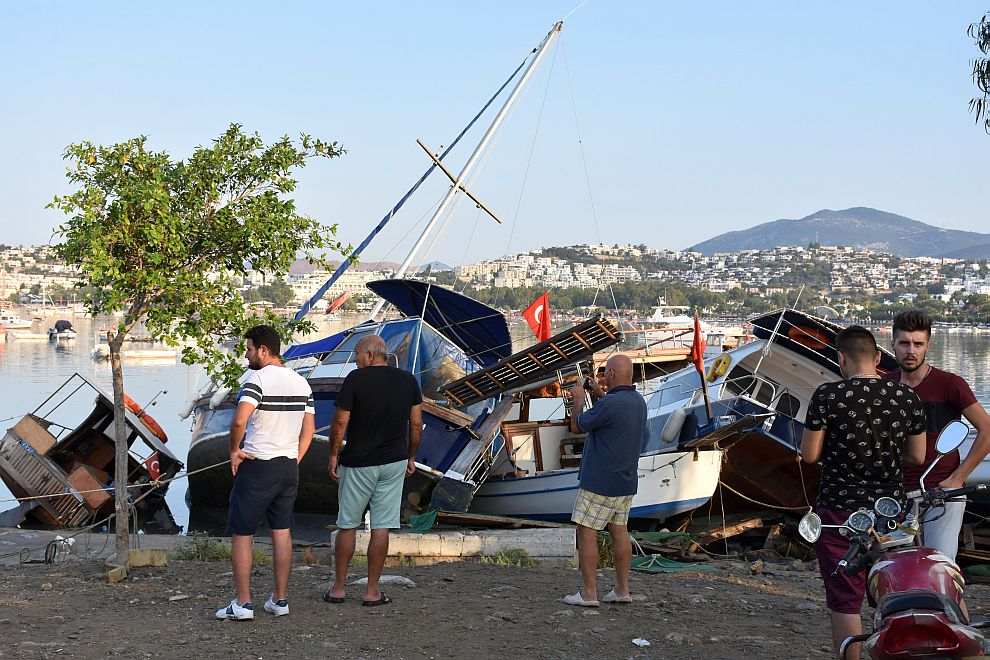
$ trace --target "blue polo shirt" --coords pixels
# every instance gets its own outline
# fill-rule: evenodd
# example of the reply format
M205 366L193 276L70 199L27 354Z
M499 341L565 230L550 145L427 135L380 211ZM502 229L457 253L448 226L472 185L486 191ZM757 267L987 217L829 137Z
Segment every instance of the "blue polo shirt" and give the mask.
M648 439L647 422L647 406L643 397L633 386L618 386L608 392L590 408L581 413L577 420L579 428L587 434L579 472L579 483L581 488L601 495L613 497L636 494L638 485L637 469L639 456Z

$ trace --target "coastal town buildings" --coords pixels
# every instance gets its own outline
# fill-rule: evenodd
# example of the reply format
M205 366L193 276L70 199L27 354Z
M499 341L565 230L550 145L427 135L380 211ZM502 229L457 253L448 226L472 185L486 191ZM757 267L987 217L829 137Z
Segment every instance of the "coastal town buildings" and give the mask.
M835 300L866 296L901 300L921 292L946 302L955 294L990 294L990 269L985 261L926 257L900 257L875 251L843 247L814 245L704 254L688 251L661 250L643 245L617 245L601 243L539 249L456 267L453 274L459 285L469 285L475 289L528 287L593 289L608 284L631 282L665 282L726 294L739 288L752 295L767 296L805 284ZM26 303L37 297L40 290L69 292L78 278L78 270L56 261L50 245L13 247L0 245L0 262L8 301L12 293ZM392 271L351 269L344 274L325 296L329 299L346 292L356 296L366 295L366 282L389 277ZM308 300L330 275L326 269L290 275L285 283L294 291L296 305ZM245 290L271 284L262 273L251 273L242 281Z

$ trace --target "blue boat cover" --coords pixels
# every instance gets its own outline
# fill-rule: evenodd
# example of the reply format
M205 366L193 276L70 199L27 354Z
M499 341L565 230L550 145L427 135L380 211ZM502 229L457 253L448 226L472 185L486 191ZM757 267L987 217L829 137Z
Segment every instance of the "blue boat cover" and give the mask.
M330 352L340 344L347 334L347 330L313 342L302 344L295 344L287 348L282 355L283 359L287 359Z
M512 355L512 342L505 316L497 310L473 299L440 286L421 281L400 279L389 279L369 282L367 287L393 305L406 317L419 317L460 348L469 356L486 367Z

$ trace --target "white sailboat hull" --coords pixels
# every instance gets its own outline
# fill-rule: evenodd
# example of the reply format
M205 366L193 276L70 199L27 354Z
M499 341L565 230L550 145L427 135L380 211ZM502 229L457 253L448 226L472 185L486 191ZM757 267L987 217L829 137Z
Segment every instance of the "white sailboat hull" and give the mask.
M718 483L722 452L716 449L697 452L667 452L640 456L638 470L639 480L638 491L632 502L631 517L663 519L697 508L710 499ZM472 510L491 514L538 519L568 521L578 494L578 468L549 471L533 475L488 480L480 488L475 496Z

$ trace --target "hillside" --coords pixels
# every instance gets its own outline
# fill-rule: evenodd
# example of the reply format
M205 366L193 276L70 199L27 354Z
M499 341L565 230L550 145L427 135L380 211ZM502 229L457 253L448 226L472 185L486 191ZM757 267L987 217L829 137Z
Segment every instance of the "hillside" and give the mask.
M990 258L990 234L944 229L902 216L866 207L855 207L838 211L822 210L800 219L782 219L761 224L746 230L728 232L697 244L690 249L708 255L718 252L736 252L747 249L764 249L781 246L805 246L817 241L823 245L840 245L885 252L904 257L927 256L945 256L975 258Z

